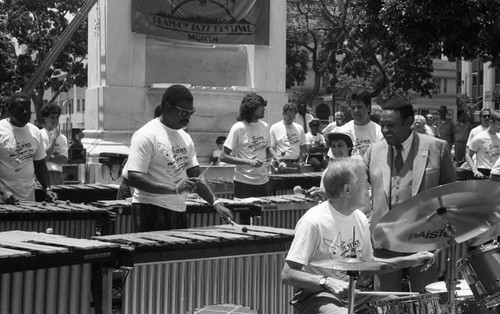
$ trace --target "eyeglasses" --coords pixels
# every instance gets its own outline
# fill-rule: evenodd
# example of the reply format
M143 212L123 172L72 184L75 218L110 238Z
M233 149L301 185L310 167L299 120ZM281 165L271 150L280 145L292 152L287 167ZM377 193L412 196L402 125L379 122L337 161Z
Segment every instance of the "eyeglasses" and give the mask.
M488 115L484 115L481 117L485 118L489 118L492 116Z
M181 117L185 118L189 117L195 113L196 109L191 110L187 110L179 107L177 106L173 106L178 110L177 114Z

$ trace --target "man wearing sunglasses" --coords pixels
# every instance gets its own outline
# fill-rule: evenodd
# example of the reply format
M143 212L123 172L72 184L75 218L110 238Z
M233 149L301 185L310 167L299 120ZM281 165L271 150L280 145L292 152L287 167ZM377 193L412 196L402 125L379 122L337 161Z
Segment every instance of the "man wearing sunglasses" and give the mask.
M480 133L488 129L491 115L491 111L488 109L482 109L480 113L480 119L481 123L470 131L466 146L469 147L470 143L474 137L475 136Z
M500 113L493 111L491 114L488 129L476 135L472 140L467 150L466 160L474 175L474 178L478 179L482 179L489 176L492 168L500 156L500 137L498 133L500 132ZM476 161L474 162L472 158L476 154Z
M205 179L200 177L200 169L196 155L194 143L188 133L183 130L188 124L191 116L195 111L193 104L193 96L187 88L181 85L171 85L163 94L161 104L161 115L147 123L133 134L131 141L128 159L123 171L123 177L127 180L129 185L135 188L132 198L132 214L134 221L134 232L188 228L188 220L185 203L188 193L195 192L210 204L224 218L233 218L232 214L214 195Z

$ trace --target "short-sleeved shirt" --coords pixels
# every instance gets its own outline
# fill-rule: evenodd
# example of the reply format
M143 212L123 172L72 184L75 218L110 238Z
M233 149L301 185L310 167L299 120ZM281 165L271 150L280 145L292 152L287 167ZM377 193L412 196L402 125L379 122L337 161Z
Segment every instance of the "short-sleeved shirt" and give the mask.
M257 159L263 161L267 159L267 149L271 144L269 129L268 125L265 121L257 120L259 121L249 123L245 121L239 121L233 125L223 145L231 150L235 157L247 159ZM268 169L265 164L257 168L247 165L235 164L235 175L234 180L243 183L253 185L261 185L269 182Z
M356 257L366 260L373 260L373 251L370 238L368 221L365 215L361 211L356 210L349 216L344 215L339 212L327 201L322 203L308 210L300 219L295 228L295 236L287 255L286 260L304 265L304 271L314 274L328 276L347 281L348 277L344 272L336 271L318 267L310 266L311 262L331 259L334 260L340 260L349 258L352 253L353 243L353 227L355 236L354 243Z
M181 129L178 130L167 127L157 118L147 123L133 134L129 151L129 156L123 171L123 175L126 179L129 171L134 171L151 175L154 182L176 184L187 177L186 170L199 165L196 155L194 144L188 133ZM158 194L147 192L135 187L132 199L132 203L138 203L151 204L174 211L180 212L184 212L186 209L185 201L187 197L187 192L178 194Z
M22 127L16 127L11 124L9 119L4 119L0 121L0 182L20 200L27 201L35 201L35 174L33 161L43 160L46 156L41 131L34 125L29 123Z
M493 135L487 131L483 131L475 136L472 140L469 147L472 151L476 152L476 167L478 168L491 169L497 160L500 156L500 138L498 135L498 133Z
M67 138L62 134L60 134L56 140L55 147L53 153L56 153L63 156L68 157L68 145ZM46 162L46 163L48 171L52 171L61 172L63 171L62 165L55 163L47 161ZM50 134L48 130L42 128L41 132L45 147L46 148L48 147L50 138Z
M314 135L310 132L309 132L305 134L306 138L306 144L311 146L313 148L326 147L326 141L324 137L321 133L316 133L318 134ZM309 155L323 155L323 153L319 152L315 153L309 153Z
M271 145L276 151L279 154L284 152L284 155L280 155L277 159L299 159L301 150L300 151L300 146L305 145L306 141L304 130L302 126L294 122L290 125L285 124L283 121L279 121L271 126L270 130L271 138Z

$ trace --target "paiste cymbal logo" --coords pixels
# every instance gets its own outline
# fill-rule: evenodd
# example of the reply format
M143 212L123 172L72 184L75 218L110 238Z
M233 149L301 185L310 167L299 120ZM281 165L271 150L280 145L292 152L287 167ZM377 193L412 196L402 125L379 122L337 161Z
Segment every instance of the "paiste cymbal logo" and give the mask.
M451 235L444 229L439 229L441 230L422 231L413 233L409 235L408 240L409 241L415 240L430 239L434 239L442 237L446 237L447 238Z

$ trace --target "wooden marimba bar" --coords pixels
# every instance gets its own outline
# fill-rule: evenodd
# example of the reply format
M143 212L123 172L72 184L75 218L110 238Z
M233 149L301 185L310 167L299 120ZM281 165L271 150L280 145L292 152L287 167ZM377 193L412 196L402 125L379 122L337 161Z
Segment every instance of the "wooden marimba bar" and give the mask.
M63 235L78 238L89 238L98 234L106 234L109 222L109 214L107 209L88 205L70 203L69 201L57 201L53 203L41 202L21 202L15 205L0 204L0 231L18 230L44 232L51 228L54 234Z
M120 246L113 243L108 243L92 240L69 238L62 236L33 232L18 231L0 232L0 314L41 314L68 313L75 314L102 313L110 307L111 301L104 298L109 295L104 295L92 288L92 280L102 282L102 278L93 276L96 269L101 269L107 272L113 268L118 258Z
M121 305L121 314L148 313L193 313L195 309L214 304L237 304L254 309L259 313L274 314L283 314L292 313L292 307L288 304L293 294L292 287L283 285L280 278L282 266L293 237L293 230L268 227L247 225L248 232L244 233L236 228L228 225L201 228L101 236L94 238L107 243L116 243L128 248L122 256L120 263L124 266L133 266L132 270L124 276Z
M55 185L51 186L53 191L58 194L58 200L67 200L73 203L88 203L100 200L112 200L116 199L118 190L118 185L114 184L66 184L62 185ZM39 202L44 201L44 195L40 186L37 186L35 193L35 199Z

